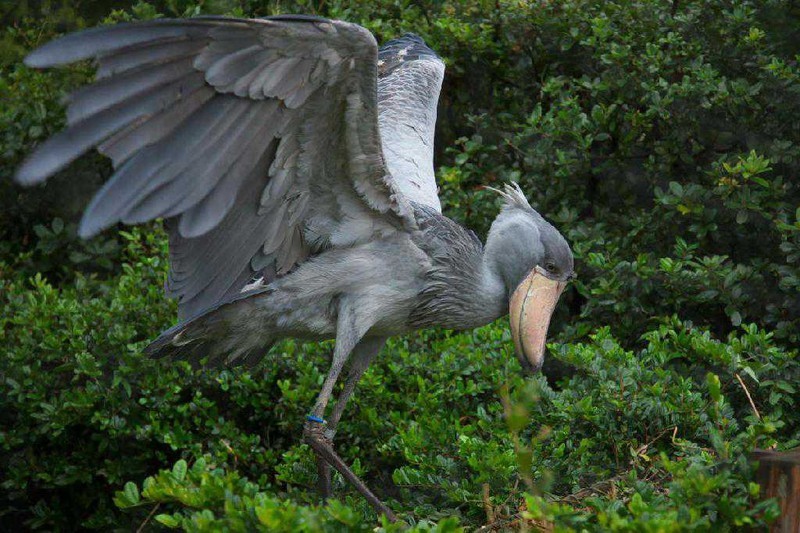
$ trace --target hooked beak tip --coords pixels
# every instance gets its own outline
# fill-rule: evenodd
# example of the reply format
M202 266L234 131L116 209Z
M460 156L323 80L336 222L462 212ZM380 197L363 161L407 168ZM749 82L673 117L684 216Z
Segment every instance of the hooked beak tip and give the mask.
M518 353L518 358L524 374L532 375L536 374L540 372L543 366L544 358L542 357L538 359L535 363L532 363L530 359L524 354Z

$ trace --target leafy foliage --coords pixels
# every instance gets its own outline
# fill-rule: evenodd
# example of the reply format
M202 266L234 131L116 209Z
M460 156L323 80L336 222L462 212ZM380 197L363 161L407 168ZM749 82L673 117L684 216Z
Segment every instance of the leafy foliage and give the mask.
M0 341L0 525L56 530L161 527L191 530L368 530L377 522L364 500L336 477L337 499L321 506L313 489L316 474L311 451L298 441L302 420L327 370L330 345L281 344L254 370L199 370L149 361L140 355L145 343L174 320L174 305L162 297L166 252L164 234L154 225L80 241L75 234L76 219L91 194L110 173L110 165L95 154L81 158L43 187L23 191L7 179L33 146L63 126L62 96L92 75L88 65L42 73L19 63L26 51L64 31L122 20L215 13L260 16L281 12L317 13L364 24L382 41L410 30L420 34L444 57L448 67L437 135L438 176L446 213L485 233L496 211L493 197L479 186L519 180L537 207L564 231L577 253L579 280L567 291L555 321L548 377L522 378L503 321L470 333L426 331L393 341L364 378L338 433L337 448L413 529L425 532L479 527L604 531L718 531L764 527L778 512L774 501L762 499L747 456L755 448L800 446L798 334L800 323L800 193L794 179L800 169L800 91L797 8L790 2L639 2L572 0L557 2L310 2L169 0L119 8L119 2L25 3L1 11L10 24L0 31ZM381 523L386 532L406 527Z
M762 525L777 512L773 501L760 502L746 454L755 447L800 443L800 423L795 408L800 370L797 354L776 346L773 335L748 324L722 342L701 328L672 318L644 336L642 350L626 350L605 327L586 343L554 345L553 357L575 369L556 389L542 377L524 379L510 349L507 329L502 322L470 333L423 332L391 343L382 359L368 371L339 434L340 450L373 485L380 487L408 523L445 530L454 524L443 517L458 517L462 525L547 520L565 527L631 527L649 520L692 522L701 529L731 525ZM345 501L314 508L314 465L310 450L296 439L305 408L311 403L327 367L326 346L283 344L256 370L191 370L186 364L167 367L139 356L148 335L169 323L173 310L157 288L164 274L163 235L136 231L126 234L123 271L114 284L91 277L78 277L73 285L56 289L41 277L13 282L13 271L3 279L2 343L8 350L2 361L3 495L8 524L25 517L27 526L68 529L75 524L105 529L129 521L140 524L158 503L158 522L191 530L225 528L243 530L275 520L308 528L344 529L369 524L371 513L362 499L337 477L336 488ZM176 466L145 481L142 488L130 482L173 461ZM738 380L742 378L760 411L756 417ZM122 516L110 506L109 495L117 490L116 503L130 512Z

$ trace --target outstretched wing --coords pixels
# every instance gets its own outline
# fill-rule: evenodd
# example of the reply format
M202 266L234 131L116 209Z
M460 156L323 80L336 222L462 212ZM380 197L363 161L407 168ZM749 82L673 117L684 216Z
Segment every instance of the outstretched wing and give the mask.
M180 317L192 316L240 289L256 273L269 277L286 272L311 254L329 247L351 245L414 223L405 198L396 191L382 154L377 116L377 44L368 30L354 24L304 16L280 16L257 20L214 17L180 20L160 20L99 28L65 36L32 52L25 61L30 66L47 67L95 57L98 65L96 83L75 92L69 100L68 128L42 144L18 171L17 181L27 184L39 183L94 146L113 160L115 172L89 205L80 225L81 236L91 236L118 222L139 223L161 217L168 219L172 260L167 292L180 299Z
M395 180L396 186L409 200L441 211L433 164L433 147L438 101L445 69L444 63L434 51L429 48L418 35L406 34L400 38L390 41L380 48L378 63L378 102L380 131L387 165Z

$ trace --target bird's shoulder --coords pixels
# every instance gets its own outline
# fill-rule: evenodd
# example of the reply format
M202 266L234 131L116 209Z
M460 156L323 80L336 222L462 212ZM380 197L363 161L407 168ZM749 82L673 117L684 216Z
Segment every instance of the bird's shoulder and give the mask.
M433 259L434 263L470 260L482 255L483 245L475 233L442 214L432 207L422 204L411 202L418 229L412 236L412 240Z
M378 66L378 74L380 78L385 78L391 74L400 67L408 63L418 61L432 61L441 64L443 69L444 63L439 55L427 45L421 37L415 34L407 33L402 36L386 43L379 49Z

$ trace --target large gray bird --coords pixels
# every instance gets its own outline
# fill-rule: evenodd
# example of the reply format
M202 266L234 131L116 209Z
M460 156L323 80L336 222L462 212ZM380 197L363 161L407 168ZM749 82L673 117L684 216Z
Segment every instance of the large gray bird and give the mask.
M433 170L433 136L444 63L419 37L409 34L378 49L372 33L354 24L308 16L279 16L262 19L205 18L150 21L99 28L65 36L32 52L25 61L31 67L49 67L91 58L97 63L97 82L70 95L67 129L40 145L15 176L23 184L39 184L93 146L113 160L115 173L89 204L79 228L87 238L119 222L135 224L163 217L169 230L171 267L166 292L179 300L180 323L162 334L147 350L151 355L202 359L208 364L254 364L278 338L336 339L330 371L303 429L306 440L317 454L321 492L329 495L331 464L364 495L377 511L394 518L390 510L359 480L332 448L333 434L355 384L389 337L429 326L461 329L478 327L503 316L510 307L512 334L522 365L532 370L541 367L550 315L574 268L570 248L558 231L533 210L517 185L498 191L506 201L483 246L474 234L442 215ZM349 360L349 373L336 405L323 419L335 384Z

